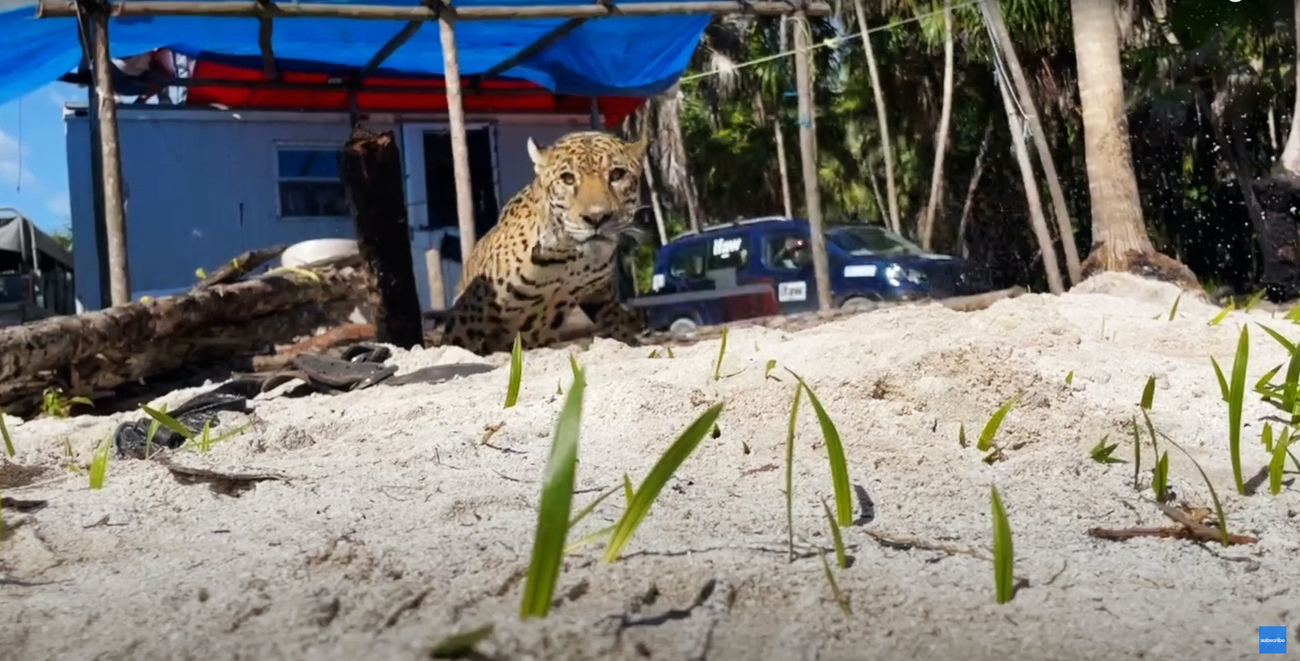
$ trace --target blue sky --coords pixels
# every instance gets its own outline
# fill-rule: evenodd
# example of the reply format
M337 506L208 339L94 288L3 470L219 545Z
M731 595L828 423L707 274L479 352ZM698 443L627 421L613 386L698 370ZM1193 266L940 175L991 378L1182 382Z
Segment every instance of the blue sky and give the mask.
M68 101L86 102L86 91L70 84L55 82L37 90L25 97L0 106L0 207L10 206L18 208L44 230L54 232L70 225L68 178L62 107Z

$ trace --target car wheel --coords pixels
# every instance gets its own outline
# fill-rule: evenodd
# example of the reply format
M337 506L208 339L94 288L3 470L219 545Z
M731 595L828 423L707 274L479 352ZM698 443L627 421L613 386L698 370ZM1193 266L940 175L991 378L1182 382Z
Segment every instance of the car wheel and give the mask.
M863 297L852 297L847 299L841 304L841 308L847 312L852 313L858 313L870 311L880 307L878 303Z
M670 334L676 337L687 337L695 333L698 328L698 326L692 318L684 317L673 321L668 330Z

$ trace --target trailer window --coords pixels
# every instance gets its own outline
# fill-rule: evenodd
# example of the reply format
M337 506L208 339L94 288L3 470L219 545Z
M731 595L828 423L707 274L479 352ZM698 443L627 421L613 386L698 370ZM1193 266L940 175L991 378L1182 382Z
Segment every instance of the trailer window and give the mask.
M340 178L339 161L342 149L277 145L277 163L279 214L280 218L345 218L350 215L344 186Z

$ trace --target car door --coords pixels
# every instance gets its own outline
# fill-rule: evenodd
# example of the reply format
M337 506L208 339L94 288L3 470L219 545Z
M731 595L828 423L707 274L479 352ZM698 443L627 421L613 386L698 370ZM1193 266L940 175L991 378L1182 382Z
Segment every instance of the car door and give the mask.
M772 229L761 233L761 255L763 268L772 281L780 314L789 314L816 310L818 297L811 258L811 251L807 234L796 229ZM800 243L801 247L796 248L792 245Z

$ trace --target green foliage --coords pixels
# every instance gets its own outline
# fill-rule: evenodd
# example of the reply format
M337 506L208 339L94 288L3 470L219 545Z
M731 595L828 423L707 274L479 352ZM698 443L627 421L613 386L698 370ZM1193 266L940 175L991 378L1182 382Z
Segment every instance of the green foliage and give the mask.
M1118 443L1108 445L1109 436L1105 435L1090 451L1090 456L1094 461L1104 464L1125 463L1122 459L1115 458L1111 455L1118 446Z
M7 456L13 457L16 453L15 445L14 447L11 436L4 420L4 409L0 406L0 438L3 442L4 450Z
M504 408L510 408L516 405L521 387L523 354L521 342L521 337L517 332L512 349L507 392Z
M1011 530L1001 495L994 485L991 489L991 506L993 526L993 555L996 601L1000 604L1009 603L1014 598L1014 549Z

